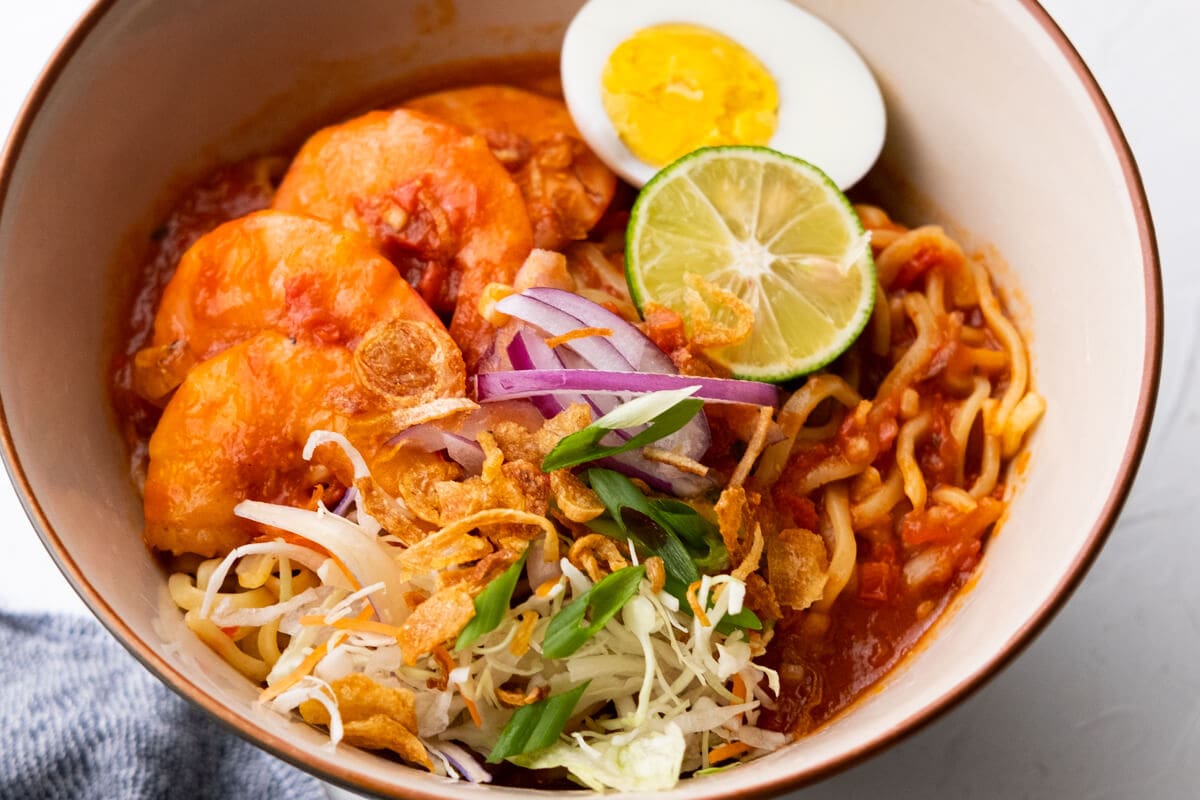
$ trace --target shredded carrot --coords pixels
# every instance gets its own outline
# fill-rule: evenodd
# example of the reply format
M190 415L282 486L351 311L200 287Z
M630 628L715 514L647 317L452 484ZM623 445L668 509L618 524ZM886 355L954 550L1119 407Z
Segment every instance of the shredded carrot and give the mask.
M614 333L610 328L590 327L582 327L545 340L546 345L553 349L560 345L576 339L598 336L610 336Z
M327 644L322 644L311 651L294 671L260 693L259 702L264 703L273 699L292 687L309 674L327 653Z
M732 684L731 693L737 698L740 703L744 703L747 696L747 687L744 680L741 675L735 673L732 679Z
M744 680L741 675L735 673L732 678L732 683L731 692L737 700L739 704L746 701L748 693L748 688ZM744 713L739 713L736 718L740 720L744 718Z
M541 598L547 597L553 589L559 582L561 578L550 578L539 585L535 591L536 595Z
M475 726L478 728L482 728L482 720L474 700L465 693L460 692L469 713Z
M327 625L339 630L363 632L398 637L401 631L398 627L371 620L359 618L342 618L327 624L324 617L319 615L307 615L300 618L300 624L308 626L316 626Z
M703 627L711 627L711 622L707 616L698 599L698 591L702 582L698 580L689 585L686 595L689 604L695 616L700 622Z
M441 682L443 690L448 684L451 671L458 666L451 655L442 644L437 644L432 648L431 653L442 668L444 672L444 677Z
M709 761L714 764L734 758L747 752L751 749L749 745L744 742L730 742L718 746L709 751Z
M535 626L540 616L537 611L529 611L522 614L520 623L509 647L510 653L517 657L524 655L529 648Z

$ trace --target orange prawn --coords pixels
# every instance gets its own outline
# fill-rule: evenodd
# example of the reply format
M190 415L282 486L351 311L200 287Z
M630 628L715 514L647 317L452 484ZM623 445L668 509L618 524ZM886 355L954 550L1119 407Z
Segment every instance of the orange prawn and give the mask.
M353 419L377 410L380 400L356 383L352 354L345 347L291 339L282 333L267 330L192 368L169 402L149 442L149 464L144 490L145 540L152 547L177 553L195 553L205 556L221 555L256 536L255 526L232 513L237 503L248 498L292 505L306 505L314 486L333 477L327 469L303 461L303 447L313 429L345 432Z
M135 356L135 386L149 400L165 399L194 365L264 330L274 330L296 338L353 346L374 324L394 318L421 321L442 328L437 316L365 237L317 219L271 210L254 213L224 224L202 237L186 251L165 290L157 313L151 344Z
M529 216L517 185L480 137L422 113L403 109L372 112L317 132L303 146L284 177L273 202L276 209L312 215L363 233L385 254L438 313L453 313L449 332L462 349L469 370L491 347L494 330L478 311L479 299L490 282L510 283L534 244Z
M404 107L421 111L453 123L482 136L498 159L511 172L525 199L533 229L535 247L559 251L571 241L585 238L609 206L616 188L616 176L584 143L563 102L510 86L485 85L433 93L407 101Z

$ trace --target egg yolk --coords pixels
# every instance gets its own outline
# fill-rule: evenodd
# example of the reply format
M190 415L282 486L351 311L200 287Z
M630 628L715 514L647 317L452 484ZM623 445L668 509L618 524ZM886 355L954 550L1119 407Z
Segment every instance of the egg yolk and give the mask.
M663 166L702 146L736 144L767 145L777 124L778 94L774 78L752 54L736 42L720 33L696 25L671 23L644 28L620 44L610 56L602 76L602 99L607 113L622 140L637 157L654 166Z

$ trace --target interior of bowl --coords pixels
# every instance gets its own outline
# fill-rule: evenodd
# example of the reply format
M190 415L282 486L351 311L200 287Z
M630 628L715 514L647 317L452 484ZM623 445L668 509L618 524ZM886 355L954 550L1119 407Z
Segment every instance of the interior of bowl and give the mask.
M330 752L321 733L254 707L255 688L163 614L164 574L142 545L140 506L107 396L106 376L120 305L135 259L178 183L222 162L275 149L316 125L454 62L555 51L575 5L554 0L324 3L316 0L216 0L201 4L116 0L101 3L65 49L14 139L0 230L0 379L11 469L54 556L107 625L167 681L263 745L334 780L394 796L517 795L519 790L444 785L440 780L350 748ZM1078 574L1115 513L1140 448L1156 371L1156 293L1152 248L1131 165L1089 83L1037 7L1013 3L859 3L803 2L857 45L883 87L889 113L888 142L868 188L899 220L941 222L975 248L995 247L1010 265L998 275L1031 343L1036 385L1048 402L1006 523L990 543L977 582L920 651L855 708L814 734L750 766L680 786L673 793L693 797L771 790L823 773L910 728L991 671L1037 624Z

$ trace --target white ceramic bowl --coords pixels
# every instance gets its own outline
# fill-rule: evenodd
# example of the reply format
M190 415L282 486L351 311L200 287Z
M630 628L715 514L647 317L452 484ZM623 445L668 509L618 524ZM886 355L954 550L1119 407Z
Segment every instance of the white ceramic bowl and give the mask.
M106 396L105 373L134 257L178 185L216 163L272 149L416 76L434 76L447 62L555 50L575 5L553 0L514 2L361 0L355 2L102 0L79 23L42 76L15 128L0 167L0 391L5 459L37 530L61 568L104 624L155 674L254 742L333 781L390 796L516 798L519 790L452 785L348 747L331 754L319 732L252 707L256 690L200 645L159 622L164 575L142 545L140 502L127 476L125 449ZM805 1L804 5L833 25L861 50L882 85L890 116L887 146L869 183L895 215L910 222L942 221L972 246L996 246L1012 267L1000 275L1031 343L1037 385L1048 401L1010 517L988 546L978 579L926 643L876 691L822 730L748 767L680 785L670 796L715 798L776 792L822 776L899 738L961 698L1019 652L1062 602L1095 556L1126 495L1149 427L1161 347L1160 284L1151 222L1133 160L1110 110L1080 59L1046 14L1032 0Z

